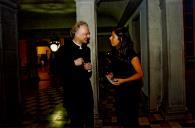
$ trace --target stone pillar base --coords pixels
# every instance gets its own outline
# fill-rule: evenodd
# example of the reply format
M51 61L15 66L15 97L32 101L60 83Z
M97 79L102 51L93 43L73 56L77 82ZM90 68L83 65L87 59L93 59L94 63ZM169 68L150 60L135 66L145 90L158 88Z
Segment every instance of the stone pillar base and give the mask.
M102 128L103 126L103 121L104 120L100 119L100 115L99 114L95 114L94 117L94 128Z
M160 109L160 112L165 120L181 120L191 117L192 119L192 115L187 112L189 111L185 110L170 110L172 109L164 111L163 109Z

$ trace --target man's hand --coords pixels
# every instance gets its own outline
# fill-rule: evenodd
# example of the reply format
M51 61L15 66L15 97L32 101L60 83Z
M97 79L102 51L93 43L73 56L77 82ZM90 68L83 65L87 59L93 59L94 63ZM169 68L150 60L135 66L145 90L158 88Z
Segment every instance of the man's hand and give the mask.
M84 63L84 69L88 71L89 73L92 69L92 64L90 63Z
M83 58L77 58L79 59L75 59L74 62L75 66L79 66L83 64L84 62Z

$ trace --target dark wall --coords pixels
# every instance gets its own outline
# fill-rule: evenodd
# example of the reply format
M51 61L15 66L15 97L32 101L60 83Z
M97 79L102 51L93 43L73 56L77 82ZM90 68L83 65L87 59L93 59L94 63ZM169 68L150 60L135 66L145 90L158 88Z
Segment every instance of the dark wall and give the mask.
M20 88L19 79L18 56L17 27L17 0L0 0L0 127L8 126L11 127L19 125L20 120L21 108Z

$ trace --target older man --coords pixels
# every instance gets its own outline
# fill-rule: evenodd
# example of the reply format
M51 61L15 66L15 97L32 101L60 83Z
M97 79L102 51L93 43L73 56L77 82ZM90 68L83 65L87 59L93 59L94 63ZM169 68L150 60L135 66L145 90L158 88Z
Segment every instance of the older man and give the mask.
M70 116L71 122L71 126L73 127L77 127L81 128L83 127L92 128L94 124L93 119L93 93L90 80L92 69L92 67L90 59L90 49L87 45L89 41L90 35L89 29L87 23L83 21L78 21L73 27L70 32L72 38L71 40L64 43L64 44L59 50L57 54L57 58L58 72L63 82L64 94L64 104Z

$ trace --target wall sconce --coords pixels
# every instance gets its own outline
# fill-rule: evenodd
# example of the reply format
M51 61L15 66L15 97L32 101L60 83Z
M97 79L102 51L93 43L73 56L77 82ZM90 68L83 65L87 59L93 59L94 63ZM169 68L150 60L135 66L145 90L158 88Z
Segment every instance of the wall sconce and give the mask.
M56 52L59 48L60 46L60 42L58 41L50 41L49 44L50 44L50 48L52 52Z

